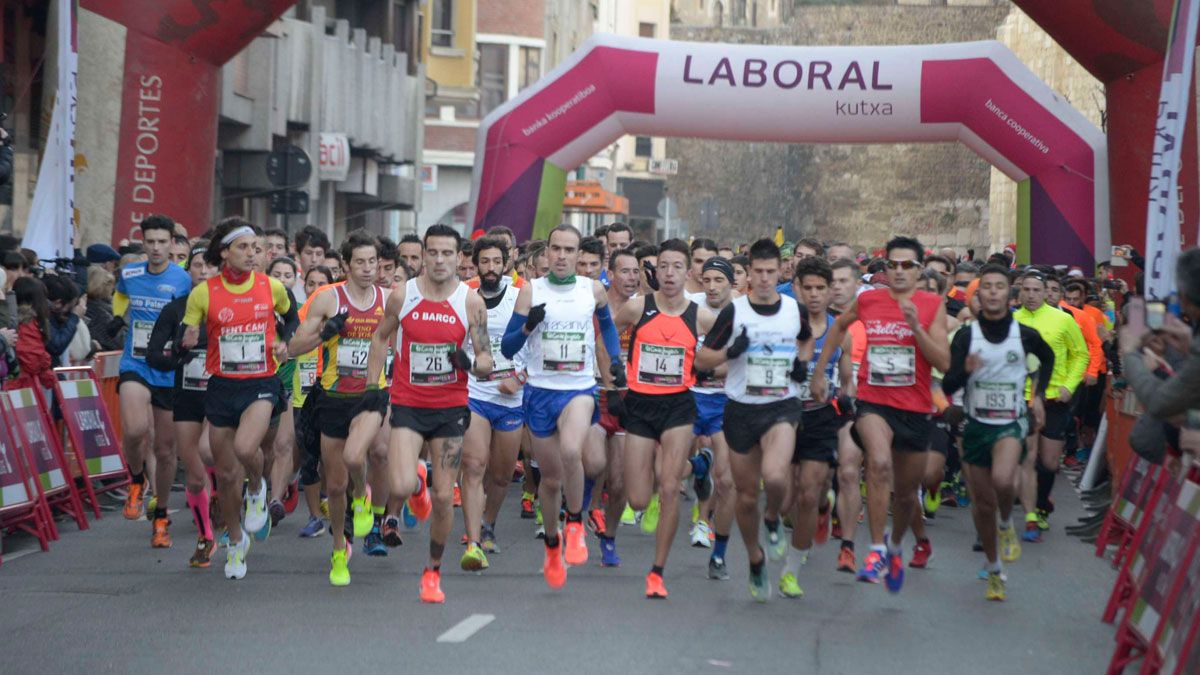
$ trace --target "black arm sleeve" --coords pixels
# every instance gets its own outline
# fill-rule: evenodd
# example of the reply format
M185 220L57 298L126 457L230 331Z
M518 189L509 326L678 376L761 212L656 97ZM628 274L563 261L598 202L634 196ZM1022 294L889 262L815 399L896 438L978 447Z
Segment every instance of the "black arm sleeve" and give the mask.
M186 304L186 296L168 303L160 313L153 327L148 339L146 361L149 366L159 371L173 371L180 365L174 349L167 350L167 343L174 341L177 329L181 323Z
M801 323L800 331L797 336L798 341L803 342L808 340L813 337L811 327L808 310L806 306L797 300Z
M1020 329L1022 344L1027 354L1033 354L1038 358L1040 363L1038 375L1034 382L1034 395L1043 395L1048 388L1054 367L1055 357L1052 349L1035 329L1021 324Z
M296 301L291 289L285 289L290 301L289 310L282 316L282 320L277 327L280 338L283 342L289 342L294 335L300 324Z
M715 350L723 349L728 343L732 337L734 310L733 305L729 304L720 311L706 337L704 344L705 346Z
M966 385L969 375L966 371L966 360L969 355L971 332L968 328L957 332L951 342L950 349L950 367L944 374L941 387L946 397L950 396Z

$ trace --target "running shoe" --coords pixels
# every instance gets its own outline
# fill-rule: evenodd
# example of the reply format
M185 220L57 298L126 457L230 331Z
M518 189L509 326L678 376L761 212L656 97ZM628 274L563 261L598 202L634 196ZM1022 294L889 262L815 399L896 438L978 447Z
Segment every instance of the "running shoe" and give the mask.
M934 491L924 491L923 506L926 519L934 519L942 501L938 492Z
M691 542L691 546L699 548L711 548L712 544L710 539L711 531L710 526L703 520L699 520L693 527L690 532Z
M888 559L887 570L885 578L887 589L893 594L897 593L901 590L904 579L904 565L901 551L897 550L888 554Z
M601 564L604 567L619 567L622 562L618 554L614 537L613 539L606 536L600 537L600 545L602 557Z
M131 483L129 487L123 509L124 518L128 520L138 520L143 517L144 499L146 487L144 483Z
M287 487L282 502L285 509L285 513L289 514L293 513L298 504L301 491L299 485L298 479L292 481Z
M215 549L215 542L210 539L206 539L201 535L197 541L196 547L189 562L189 566L195 568L208 568L211 564L212 555Z
M857 573L857 563L853 549L846 547L841 547L839 553L837 563L837 571L846 572L852 574Z
M538 526L544 526L544 521L540 501L535 501L534 504L535 517L535 521Z
M1039 526L1037 516L1034 512L1026 515L1025 530L1022 536L1023 540L1027 542L1037 543L1042 541L1042 531Z
M914 554L908 566L915 568L926 568L933 555L931 540L925 539L918 541L914 547Z
M544 525L538 523L535 533L535 539L545 539L546 535Z
M786 571L781 577L779 581L779 590L782 596L789 598L798 598L803 596L803 591L796 578L795 574Z
M832 503L829 503L829 507L824 512L818 511L818 518L813 540L816 545L823 545L828 542L830 535L830 524L832 509Z
M1000 548L1000 558L1005 562L1012 562L1018 560L1021 556L1022 552L1020 542L1015 532L1015 528L1010 527L1006 529L998 529Z
M402 539L399 530L401 524L399 518L393 515L389 515L384 518L380 532L384 545L390 548L395 548L402 545Z
M699 502L695 502L692 506L691 511L691 523L694 524L700 520L700 507Z
M987 581L990 573L987 563L985 562L984 566L979 570L977 576L980 581ZM999 574L1002 581L1007 582L1008 576L1005 571L1001 570Z
M567 522L564 531L564 536L566 543L564 554L567 565L578 566L586 564L588 557L585 532L581 522Z
M405 501L402 506L401 511L401 520L405 530L410 531L417 529L419 522L416 516L412 512L407 501Z
M269 524L269 519L266 508L267 496L267 487L265 479L260 479L260 486L254 493L247 489L245 496L245 513L243 519L243 529L249 532L257 533Z
M713 485L711 474L711 468L713 464L713 456L711 448L700 448L698 453L690 459L693 473L693 488L698 501L706 500L712 495Z
M730 577L724 559L717 557L710 557L708 565L708 578L711 580L728 580Z
M771 595L771 586L768 581L764 564L763 570L756 574L752 571L749 574L749 591L752 598L759 603L764 603L768 601Z
M1004 601L1006 598L1005 582L1000 573L994 572L989 572L987 578L987 588L985 592L985 598L989 601Z
M629 505L626 505L621 517L620 524L630 526L638 524L639 517L638 513L633 510Z
M373 516L368 494L362 497L354 498L351 502L351 512L353 524L353 535L356 539L365 537L371 530L373 526Z
M453 490L453 498L452 503L454 508L461 508L462 504L461 491L459 484L455 483Z
M543 575L548 586L553 589L559 589L564 586L567 574L567 570L564 564L562 554L563 543L561 537L557 545L552 548L546 546L543 568Z
M330 519L330 515L328 499L326 497L322 496L320 500L320 504L319 506L322 517L326 519Z
M153 521L153 527L151 543L152 548L170 548L172 545L172 540L169 531L170 520L167 518L155 518Z
M329 578L331 585L340 587L349 585L351 580L348 564L351 556L351 549L348 541L344 550L334 550L331 557L331 569L329 574Z
M222 548L228 548L229 544L229 539L228 530L224 528L219 536L217 541L218 545Z
M422 603L439 604L444 602L445 596L440 586L440 571L426 568L423 573L421 578L420 599Z
M842 539L842 528L840 520L835 513L831 518L831 537L838 540Z
M146 502L145 516L148 521L153 521L153 514L156 512L158 503L156 494L151 494Z
M427 521L432 511L432 505L427 482L428 470L423 462L418 462L417 471L419 482L419 486L418 491L407 500L408 505L414 516L420 521Z
M244 578L247 572L246 557L251 546L251 537L243 530L241 534L241 538L237 545L231 545L227 547L227 559L224 570L226 578L233 580L239 580Z
M782 536L781 528L777 528L774 532L768 528L764 527L766 533L767 549L768 559L773 562L783 560L786 555L788 544L786 538Z
M318 537L326 531L327 526L324 520L315 516L310 516L308 522L300 531L298 536L302 538L313 538Z
M278 500L272 500L268 506L268 512L272 526L273 527L278 525L284 518L286 514L286 508L282 501Z
M363 540L363 548L368 556L377 557L386 557L388 554L388 548L382 538L380 528L374 525Z
M589 512L588 519L588 526L591 531L599 536L606 534L606 528L605 511L600 508L594 508Z
M1042 509L1036 509L1036 520L1038 528L1043 531L1047 531L1050 527L1048 522L1048 518L1052 510Z
M469 543L460 560L460 565L463 571L482 571L489 568L489 564L486 555L480 546L475 543Z
M856 578L859 581L870 583L880 583L880 577L886 573L887 567L883 555L876 551L872 550L864 559L862 567L858 570Z
M528 492L523 492L521 502L521 508L520 517L523 519L532 519L535 517L534 512L534 502L535 494Z
M983 545L981 539L977 536L972 546L972 552L983 552Z
M661 505L659 496L656 494L652 496L650 501L642 515L641 524L642 532L647 535L652 534L656 531L661 513Z
M499 553L500 551L495 538L494 527L484 524L481 527L481 547L485 553Z
M664 584L662 576L654 572L650 572L646 578L646 597L653 599L667 599L668 593Z

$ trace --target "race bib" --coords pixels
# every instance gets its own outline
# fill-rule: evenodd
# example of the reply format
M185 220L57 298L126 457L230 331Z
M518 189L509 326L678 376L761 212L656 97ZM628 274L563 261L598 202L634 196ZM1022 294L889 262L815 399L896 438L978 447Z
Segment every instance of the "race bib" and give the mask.
M788 374L793 360L789 357L780 357L760 355L748 355L746 369L746 393L750 395L765 396L782 396L786 394L788 389Z
M869 378L868 383L873 386L892 387L912 386L916 383L915 354L915 347L911 346L889 345L875 345L869 347L867 357L869 368Z
M587 366L586 355L586 342L584 333L575 331L543 331L541 340L542 350L542 367L544 371L555 372L583 372Z
M493 356L494 366L492 372L483 381L500 381L514 376L515 372L515 367L512 361L504 357L501 351L501 337L492 337L490 340L491 351Z
M182 388L186 390L197 391L206 391L208 381L210 374L206 367L206 351L202 350L192 350L193 358L183 366L183 377Z
M315 384L317 379L317 360L315 359L307 359L297 360L297 365L298 381L302 395L307 395Z
M219 336L219 351L221 372L226 373L251 374L267 373L266 336L264 332L254 332L250 333L234 333Z
M455 345L451 343L428 344L416 343L409 343L409 354L410 384L422 386L438 385L455 382L457 378L449 355L455 350Z
M367 362L371 342L370 338L340 338L338 343L337 356L337 377L352 377L361 378L366 376Z
M139 320L132 321L132 357L139 359L145 359L147 351L148 343L153 327L155 321Z
M681 386L684 382L684 364L686 352L685 347L659 345L644 343L638 343L638 361L637 378L639 383L644 384L662 386Z
M993 382L977 381L972 383L971 390L971 406L974 417L981 420L1017 420L1024 405L1023 396L1023 388L1019 388L1013 382Z

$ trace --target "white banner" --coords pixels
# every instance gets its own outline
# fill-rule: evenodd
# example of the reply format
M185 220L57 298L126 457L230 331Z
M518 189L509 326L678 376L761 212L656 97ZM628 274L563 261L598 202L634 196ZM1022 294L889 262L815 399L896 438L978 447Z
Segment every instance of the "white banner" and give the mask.
M1198 18L1200 14L1200 0L1176 0L1166 55L1154 137L1146 230L1146 265L1145 292L1149 298L1165 301L1175 292L1175 267L1180 248L1181 225L1177 191L1185 126L1190 102L1189 93L1192 79Z
M74 39L74 25L73 2L69 0L57 0L57 83L49 132L43 152L34 196L22 246L34 250L43 261L73 258L75 224L74 143L77 100L77 71L78 59Z

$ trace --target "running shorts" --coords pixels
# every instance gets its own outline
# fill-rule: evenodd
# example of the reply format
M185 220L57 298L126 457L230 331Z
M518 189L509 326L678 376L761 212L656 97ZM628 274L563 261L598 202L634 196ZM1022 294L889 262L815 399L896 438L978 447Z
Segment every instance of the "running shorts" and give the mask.
M963 462L975 466L992 467L992 449L997 442L1004 438L1013 438L1019 441L1021 448L1021 456L1019 461L1023 461L1026 453L1025 439L1028 434L1029 422L1026 416L1002 425L986 424L968 418L965 424L963 436Z
M426 441L441 438L463 438L470 421L470 410L466 405L446 408L418 408L392 404L391 409L390 422L393 429L403 428L418 432Z
M925 452L929 450L929 442L935 428L931 413L918 413L884 405L857 400L857 421L851 429L851 437L857 445L865 450L866 448L857 430L857 424L866 415L880 416L893 432L892 448L898 451L917 452Z
M622 424L622 420L608 412L607 403L608 391L601 389L599 392L599 424L610 438L616 435L625 434L625 430Z
M558 420L562 412L573 399L580 396L591 398L593 403L592 424L597 424L600 420L598 408L593 397L594 386L578 390L558 390L542 388L526 385L524 391L524 406L525 422L533 436L540 438L550 437L557 432Z
M271 426L275 426L282 411L283 395L281 382L274 376L249 379L238 379L226 378L213 375L209 380L205 398L205 416L212 426L224 428L237 428L244 411L257 401L270 401L272 408Z
M1044 402L1045 418L1045 423L1040 432L1041 436L1052 441L1065 441L1067 433L1074 421L1073 409L1070 403L1062 403L1055 400L1048 400ZM1030 434L1034 430L1030 429Z
M493 431L508 432L520 429L524 423L524 415L521 407L507 407L496 403L470 398L467 403L470 411L487 420Z
M694 393L695 403L697 412L695 421L693 425L693 433L697 436L712 436L723 431L723 424L727 399L725 393Z
M626 393L624 402L626 411L625 426L627 433L650 439L659 439L668 430L683 426L692 427L698 414L694 396L690 391L655 395L642 394L631 390Z
M744 404L728 399L725 408L725 418L738 422L725 429L726 439L731 449L738 454L747 454L774 425L781 424L797 425L801 419L802 405L798 398L791 397L765 404Z
M150 400L152 407L162 410L171 411L173 407L175 391L173 387L163 387L151 385L143 376L134 371L124 371L120 373L118 383L118 391L122 383L129 382L135 382L143 386L150 392L151 396Z
M795 449L792 459L792 464L797 464L801 461L812 461L825 462L832 466L837 467L838 433L844 421L832 405L827 405L814 409L802 411L802 430L797 432Z
M317 404L317 424L321 435L333 439L344 440L348 437L354 409L362 399L361 395L341 395L326 391Z
M181 389L174 392L173 409L173 422L189 422L202 423L205 417L206 405L206 392L202 391L186 390Z

